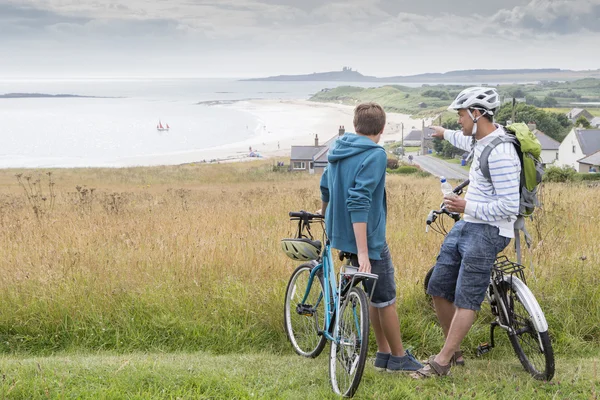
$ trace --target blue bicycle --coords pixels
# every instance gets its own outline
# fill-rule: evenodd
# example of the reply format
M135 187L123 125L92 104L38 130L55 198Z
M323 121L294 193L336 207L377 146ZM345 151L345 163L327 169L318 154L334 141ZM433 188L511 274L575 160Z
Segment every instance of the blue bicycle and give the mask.
M329 241L324 232L325 246L319 241L314 239L310 229L311 223L317 223L324 228L324 216L301 211L288 213L292 221L298 221L297 237L282 240L282 248L289 257L296 261L304 261L292 274L286 289L285 299L284 322L286 333L296 353L305 357L316 358L323 350L327 341L331 341L330 361L329 368L332 387L336 394L346 397L353 397L361 380L368 352L369 320L368 298L362 288L356 285L366 280L371 280L369 299L371 297L377 281L378 275L358 272L354 255L342 252L339 260L345 260L340 269L338 280L336 275Z

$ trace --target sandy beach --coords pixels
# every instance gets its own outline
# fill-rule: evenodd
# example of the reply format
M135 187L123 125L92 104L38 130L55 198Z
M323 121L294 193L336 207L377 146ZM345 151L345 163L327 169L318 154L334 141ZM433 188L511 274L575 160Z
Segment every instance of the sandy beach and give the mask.
M338 134L339 127L344 126L347 131L353 131L353 107L339 104L313 102L305 100L249 100L230 104L216 105L211 107L228 107L252 114L259 119L262 127L258 129L256 134L243 141L215 147L187 152L136 158L138 162L145 164L176 164L180 163L211 162L251 161L258 158L248 156L251 150L262 158L289 157L293 145L302 145L309 146L314 145L316 134L321 145ZM388 113L386 126L382 142L402 139L401 125L404 124L404 136L414 128L420 129L423 121L413 119L404 114Z

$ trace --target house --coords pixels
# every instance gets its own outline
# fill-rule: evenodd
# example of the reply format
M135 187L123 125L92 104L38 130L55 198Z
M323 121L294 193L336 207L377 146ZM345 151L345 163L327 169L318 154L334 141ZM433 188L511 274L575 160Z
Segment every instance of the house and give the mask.
M581 117L585 117L588 121L590 121L594 118L592 114L587 111L588 110L577 108L573 108L571 111L566 114L570 121L574 123Z
M345 133L345 127L340 126L337 135L334 136L324 144L320 145L318 135L315 135L314 146L291 146L290 166L289 171L307 171L312 174L317 173L321 174L327 165L327 156L329 148L334 141Z
M599 172L600 170L600 150L593 154L580 160L579 159L579 164L585 166L583 167L587 167L588 172Z
M294 171L307 171L314 174L314 156L322 150L323 150L324 146L318 146L318 135L316 135L315 140L316 146L292 146L290 160L290 169Z
M422 136L422 132L423 131L412 128L414 129L409 132L409 134L404 137L403 142L404 146L407 147L414 147L421 146Z
M594 117L590 122L591 127L594 128L600 128L600 117Z
M555 162L558 158L558 154L560 143L554 139L548 136L540 130L536 129L532 131L540 142L542 148L541 157L542 163L544 167Z
M421 147L424 154L429 149L434 148L432 143L434 130L430 128L423 126L423 130L412 129L407 136L404 137L404 147ZM423 132L425 132L425 136L423 139Z
M532 123L529 123L528 126L535 135L541 145L542 150L541 154L541 158L543 166L546 167L546 166L554 163L558 158L558 151L561 143L548 136L543 132L537 129L536 124Z
M594 161L597 161L597 152L600 151L600 129L585 129L574 127L561 143L559 147L557 165L562 166L569 166L573 168L578 172L587 173L591 166L595 166Z

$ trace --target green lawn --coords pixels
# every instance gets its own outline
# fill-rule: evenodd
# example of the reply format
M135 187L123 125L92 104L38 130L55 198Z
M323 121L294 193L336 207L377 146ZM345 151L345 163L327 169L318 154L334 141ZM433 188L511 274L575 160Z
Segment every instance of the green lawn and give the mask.
M318 359L306 359L293 355L258 354L215 356L202 353L190 354L139 354L117 355L105 354L83 355L76 354L47 357L27 357L1 356L0 361L2 372L1 399L93 398L98 399L334 399L328 379L328 346ZM597 399L600 386L598 379L598 357L558 359L556 377L551 383L535 381L523 370L515 357L505 352L502 356L490 355L483 359L467 359L467 366L463 368L454 367L450 378L417 381L404 374L378 373L368 364L356 398L361 399L497 398L502 399Z
M432 156L439 159L449 163L460 165L461 164L461 160L454 158L449 159L442 156L438 154L434 153L432 153L431 156ZM464 169L469 171L470 167L469 165L464 165L466 166L460 166Z

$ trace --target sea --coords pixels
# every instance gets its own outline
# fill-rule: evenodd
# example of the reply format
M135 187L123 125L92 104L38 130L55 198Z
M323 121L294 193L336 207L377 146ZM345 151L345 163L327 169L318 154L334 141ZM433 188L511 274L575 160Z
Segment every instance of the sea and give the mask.
M91 97L17 98L0 98L0 168L109 167L121 167L137 165L155 165L157 159L164 163L165 155L170 155L168 163L178 164L177 155L246 141L254 135L259 135L264 127L264 121L249 108L231 106L255 99L306 99L323 89L346 85L373 87L374 83L241 81L233 79L53 79L0 79L0 94L16 93L66 94ZM158 131L158 123L171 128L167 131Z

